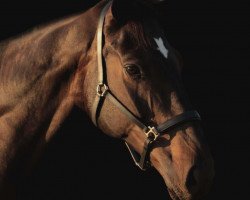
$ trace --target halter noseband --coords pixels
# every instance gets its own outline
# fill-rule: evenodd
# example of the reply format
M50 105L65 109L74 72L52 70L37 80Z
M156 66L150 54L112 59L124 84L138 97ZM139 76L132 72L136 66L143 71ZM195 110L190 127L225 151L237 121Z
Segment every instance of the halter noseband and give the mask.
M97 127L98 125L98 120L105 98L109 99L114 105L118 108L133 122L139 127L143 130L147 138L144 144L143 153L140 155L136 152L129 146L127 142L125 143L135 163L140 169L144 170L151 166L149 159L149 155L153 142L156 141L159 136L166 131L167 131L182 123L189 122L187 121L201 120L199 113L196 111L188 111L174 117L155 127L147 126L143 123L123 104L113 95L108 86L104 76L105 74L103 62L104 62L102 53L103 43L103 29L104 21L106 13L112 2L112 0L110 0L105 6L101 12L98 25L97 34L97 42L98 80L98 84L96 90L96 95L92 110L91 116L92 120Z

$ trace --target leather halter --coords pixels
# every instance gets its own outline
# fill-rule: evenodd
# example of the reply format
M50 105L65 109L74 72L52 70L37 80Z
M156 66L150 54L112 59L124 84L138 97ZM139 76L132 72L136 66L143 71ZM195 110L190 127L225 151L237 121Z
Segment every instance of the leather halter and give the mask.
M134 123L143 130L147 138L144 145L143 153L140 155L134 150L125 142L126 145L135 163L140 169L144 170L151 166L149 159L149 154L151 150L153 142L156 141L159 136L165 132L183 123L196 120L201 120L199 113L196 111L188 111L174 117L155 127L151 127L146 125L137 117L121 102L112 93L109 88L105 79L106 72L104 66L104 60L102 52L103 44L103 27L106 13L112 2L112 0L109 0L101 12L98 25L97 34L97 55L98 67L97 65L98 71L98 82L96 90L96 96L93 105L91 116L93 123L98 127L98 120L104 101L106 98L109 100L121 111Z

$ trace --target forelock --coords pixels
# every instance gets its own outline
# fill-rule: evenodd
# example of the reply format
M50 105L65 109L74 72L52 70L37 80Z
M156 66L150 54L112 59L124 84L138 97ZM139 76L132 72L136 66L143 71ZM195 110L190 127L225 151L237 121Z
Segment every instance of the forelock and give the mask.
M163 32L156 22L152 20L140 20L142 21L135 20L131 20L121 27L120 27L118 31L116 31L116 34L112 34L111 38L113 46L115 46L115 48L121 48L126 51L126 50L131 49L141 49L145 50L154 49L157 47L154 38L157 37L157 38L162 37L163 33Z

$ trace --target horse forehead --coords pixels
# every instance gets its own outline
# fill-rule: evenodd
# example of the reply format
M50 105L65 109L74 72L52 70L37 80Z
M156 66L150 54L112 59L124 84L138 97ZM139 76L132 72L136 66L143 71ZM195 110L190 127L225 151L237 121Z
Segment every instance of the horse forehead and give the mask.
M159 55L161 55L163 59L168 59L169 57L169 53L171 50L170 46L165 36L165 34L163 30L157 25L159 24L149 23L130 23L118 31L116 37L111 37L112 42L110 43L113 43L115 48L113 49L121 50L121 51L123 55L130 54L134 54L135 57L137 54L153 52L152 50L158 51Z

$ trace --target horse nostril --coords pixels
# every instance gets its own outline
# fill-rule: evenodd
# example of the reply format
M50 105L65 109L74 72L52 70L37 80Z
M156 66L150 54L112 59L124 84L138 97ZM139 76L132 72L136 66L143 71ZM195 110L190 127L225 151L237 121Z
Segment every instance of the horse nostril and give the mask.
M197 181L195 175L196 166L193 166L190 170L187 177L186 182L186 186L189 191L193 190L196 185L197 185Z

